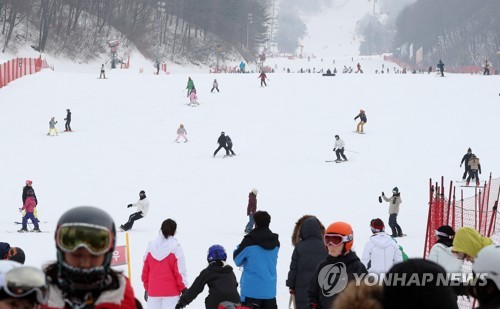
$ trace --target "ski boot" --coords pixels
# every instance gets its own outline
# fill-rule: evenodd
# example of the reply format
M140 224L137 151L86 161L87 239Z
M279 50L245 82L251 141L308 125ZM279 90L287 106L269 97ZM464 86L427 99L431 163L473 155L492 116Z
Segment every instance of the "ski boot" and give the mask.
M25 228L23 228L17 231L20 233L26 233L29 231Z
M39 226L38 228L36 227L34 228L33 228L32 232L34 232L41 233L41 229L40 231Z
M469 186L469 181L466 181L466 186Z

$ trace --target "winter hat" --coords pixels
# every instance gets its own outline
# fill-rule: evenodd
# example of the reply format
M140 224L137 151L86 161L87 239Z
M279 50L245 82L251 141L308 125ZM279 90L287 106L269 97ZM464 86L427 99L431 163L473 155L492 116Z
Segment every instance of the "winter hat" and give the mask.
M472 151L470 147L469 147L467 151L469 153L473 152Z
M207 255L207 260L209 263L214 261L219 260L226 261L227 257L226 251L224 247L220 245L217 244L210 247L209 247Z
M223 131L222 130L221 135L224 135L226 133Z
M360 113L364 113L365 111L362 109L360 109Z
M26 185L32 185L32 181L30 180L26 180L25 184L26 182Z
M398 187L394 187L392 191L394 193L399 193L399 191Z
M254 219L256 227L269 227L269 225L271 221L271 216L265 211L256 211L254 215Z
M383 309L393 309L406 308L410 309L429 308L454 309L458 308L456 300L456 296L452 288L438 280L438 276L442 276L446 278L446 271L439 265L431 261L422 259L408 259L410 260L395 264L384 277L394 279L390 281L393 284L387 284L384 278L383 301ZM405 278L402 283L400 278ZM428 275L432 275L431 279Z
M4 258L5 260L9 260L14 261L19 263L24 264L25 260L25 254L23 250L21 248L17 247L10 247L5 257Z
M450 248L453 244L453 240L455 233L455 232L452 227L447 225L445 225L438 227L439 228L435 231L435 235L438 236L438 243L441 243Z
M335 135L335 138L339 138L339 135Z
M385 226L383 221L379 218L375 218L377 219L372 219L370 224L372 232L375 233L383 232L385 230Z
M255 188L254 188L250 191L255 195L259 194L258 193L258 190Z
M453 240L453 244L452 251L464 253L470 257L475 258L480 250L485 247L494 243L490 238L483 236L475 229L470 227L462 227L457 230L455 236Z

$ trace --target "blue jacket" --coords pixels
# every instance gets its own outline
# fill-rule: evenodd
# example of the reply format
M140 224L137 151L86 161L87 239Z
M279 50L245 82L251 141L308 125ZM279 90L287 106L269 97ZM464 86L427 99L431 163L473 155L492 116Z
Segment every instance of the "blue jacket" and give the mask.
M240 281L241 293L241 300L244 301L246 297L258 299L272 299L276 297L277 274L276 268L279 248L280 244L278 238L278 234L272 233L270 229L266 227L256 227L248 234L244 238L241 243L236 249L233 254L234 263L239 267L243 267L243 270Z

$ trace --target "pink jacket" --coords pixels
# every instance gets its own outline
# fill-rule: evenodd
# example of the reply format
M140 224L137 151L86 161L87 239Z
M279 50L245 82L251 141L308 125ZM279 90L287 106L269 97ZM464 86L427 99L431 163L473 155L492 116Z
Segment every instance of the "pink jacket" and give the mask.
M22 210L25 210L27 212L34 212L35 206L36 208L36 203L34 198L32 197L27 197L24 204L22 208Z
M179 296L184 289L188 287L187 274L184 256L182 249L176 239L172 236L166 239L161 233L158 237L149 244L144 259L144 263L142 273L142 279L145 290L148 292L148 296L155 297L160 297Z
M197 97L196 92L192 91L194 92L191 92L190 97L190 101L192 102L197 101L198 98Z

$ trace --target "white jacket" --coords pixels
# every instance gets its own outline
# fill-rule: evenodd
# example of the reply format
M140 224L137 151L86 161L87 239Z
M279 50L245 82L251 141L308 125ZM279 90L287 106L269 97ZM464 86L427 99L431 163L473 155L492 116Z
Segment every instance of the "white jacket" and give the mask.
M436 243L431 249L428 257L426 258L429 260L435 262L440 265L445 269L447 273L460 273L462 269L462 261L460 260L451 252L452 248L448 247L441 243Z
M345 144L345 142L341 139L339 137L339 139L335 141L335 143L334 147L338 149L344 148Z
M137 210L142 212L143 217L145 217L147 214L149 210L149 202L147 198L145 198L143 199L138 201L138 202L132 205L135 207L137 207Z
M364 249L361 261L366 267L369 273L376 273L378 274L385 273L395 264L403 261L402 253L396 241L385 232L380 232L371 236Z

